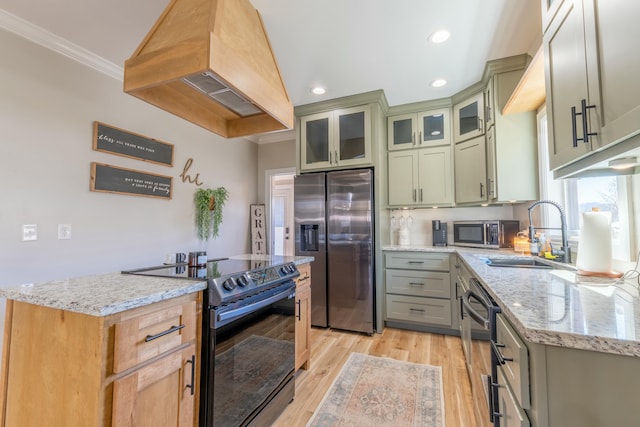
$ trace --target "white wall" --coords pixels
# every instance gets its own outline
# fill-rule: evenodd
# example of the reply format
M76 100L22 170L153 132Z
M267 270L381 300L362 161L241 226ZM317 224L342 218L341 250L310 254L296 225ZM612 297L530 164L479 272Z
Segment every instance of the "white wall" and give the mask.
M12 34L0 30L0 193L2 198L0 212L0 287L161 264L166 253L204 249L212 257L245 253L249 247L249 205L257 201L257 146L245 139L227 140L124 93L120 82ZM90 163L94 161L173 177L173 196L171 200L93 192L89 191ZM92 150L92 124L95 120L174 144L174 167L158 165ZM194 158L191 175L198 173L205 187L225 186L230 192L219 237L206 243L198 242L193 224L193 196L196 186L179 178L187 158ZM22 242L21 233L23 224L38 224L38 241ZM72 240L57 240L58 223L72 224Z

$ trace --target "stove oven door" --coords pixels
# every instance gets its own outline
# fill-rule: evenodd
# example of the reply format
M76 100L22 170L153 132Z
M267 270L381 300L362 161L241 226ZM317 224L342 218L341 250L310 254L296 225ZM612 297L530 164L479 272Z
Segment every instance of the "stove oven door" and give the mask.
M470 339L470 370L470 376L475 417L478 427L484 427L498 426L499 422L494 415L496 400L495 390L491 387L491 383L495 382L494 361L491 348L490 340L482 339ZM470 282L471 289L466 292L463 297L463 307L467 316L467 321L484 330L490 335L491 325L491 318L495 316L494 310L496 309L477 287L473 278Z
M201 426L270 426L294 397L294 383L293 379L295 352L294 344L295 330L295 285L292 281L290 287L281 288L267 299L247 305L243 302L210 311L211 318L210 322L207 373L203 372L203 384L201 406L206 408L205 414L201 413ZM230 320L223 326L213 328L221 318Z

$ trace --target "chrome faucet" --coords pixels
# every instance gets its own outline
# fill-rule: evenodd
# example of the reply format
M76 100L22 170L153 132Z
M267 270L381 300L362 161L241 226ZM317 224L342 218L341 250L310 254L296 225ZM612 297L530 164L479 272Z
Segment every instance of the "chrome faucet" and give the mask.
M529 229L529 239L531 243L535 238L535 227L533 226L531 213L533 208L541 204L549 204L556 207L560 213L561 221L562 245L560 251L552 251L552 254L560 256L562 261L566 263L571 263L571 251L568 243L567 228L566 216L561 206L556 202L549 200L542 200L534 202L528 209L529 221L530 224ZM558 229L556 228L545 228L539 227L539 229Z

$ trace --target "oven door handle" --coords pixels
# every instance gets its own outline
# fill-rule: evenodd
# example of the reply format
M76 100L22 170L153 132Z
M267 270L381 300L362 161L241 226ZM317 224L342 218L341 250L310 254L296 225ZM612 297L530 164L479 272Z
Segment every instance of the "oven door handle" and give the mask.
M472 290L467 290L463 297L463 304L466 310L468 315L478 323L483 326L484 329L489 330L490 324L489 319L485 318L474 309L471 304L472 297L475 300L488 310L490 309L486 301L482 297Z
M290 296L293 290L295 290L295 286L291 286L284 291L274 295L264 300L261 300L251 304L231 310L219 313L217 316L219 322L229 322L248 314L261 309Z

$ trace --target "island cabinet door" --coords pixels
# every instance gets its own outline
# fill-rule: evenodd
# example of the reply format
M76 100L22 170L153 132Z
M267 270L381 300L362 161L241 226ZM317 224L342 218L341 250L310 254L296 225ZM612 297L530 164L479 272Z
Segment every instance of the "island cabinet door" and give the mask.
M138 369L114 382L113 395L112 425L120 427L137 426L194 426L196 378L195 360L197 347L193 344L184 349L176 351L148 364L144 365Z

